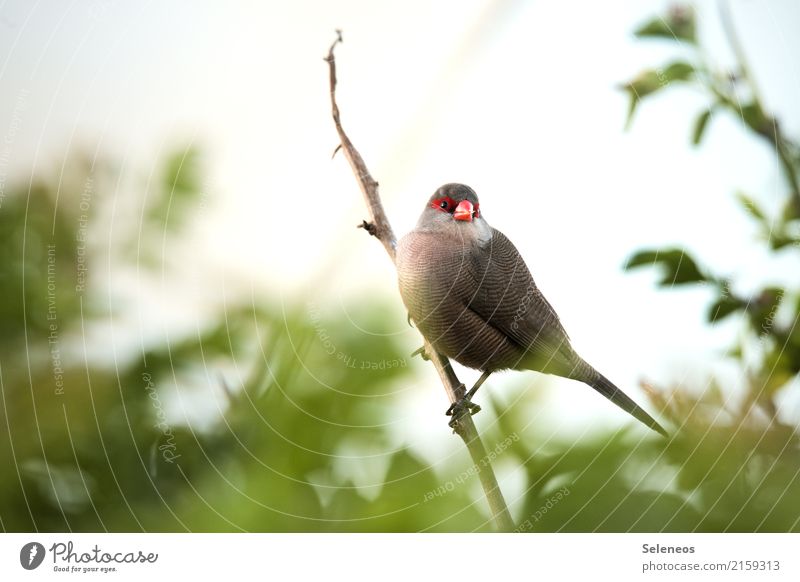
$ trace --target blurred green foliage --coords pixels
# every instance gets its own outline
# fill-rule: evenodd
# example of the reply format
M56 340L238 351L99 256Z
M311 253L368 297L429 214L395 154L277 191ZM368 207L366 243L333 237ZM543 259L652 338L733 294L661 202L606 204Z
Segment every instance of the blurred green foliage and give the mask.
M703 430L703 438L691 445L689 458L706 458L714 460L707 473L692 474L693 462L681 468L681 482L685 487L706 490L709 509L699 527L704 528L715 512L719 514L712 522L718 527L731 520L724 528L743 531L760 530L769 522L778 531L796 531L800 522L800 503L797 499L800 453L796 427L782 415L776 399L781 391L797 390L800 367L800 288L788 288L772 282L746 294L739 291L737 281L715 273L711 268L698 266L698 262L685 249L640 249L627 260L626 269L655 265L663 272L658 284L668 289L678 285L706 285L716 295L706 314L711 325L738 314L743 329L737 334L728 355L745 377L745 393L735 410L728 404L734 400L715 383L699 396L679 387L667 390L650 387L652 395L675 421L696 430ZM692 145L699 146L714 114L728 114L739 120L743 129L773 150L785 181L784 195L777 214L771 216L749 195L737 191L735 200L756 224L766 251L776 259L783 253L800 254L800 147L785 134L778 120L765 110L725 4L721 12L722 24L739 64L732 70L715 70L708 62L695 36L694 12L681 6L639 28L636 33L641 38L654 37L682 43L694 62L683 66L679 75L662 74L673 69L675 64L644 72L622 87L631 95L631 116L642 99L676 81L691 85L709 98L709 106L698 114L692 132ZM641 88L641 79L660 78L662 83ZM755 508L761 507L761 519Z
M673 79L690 83L708 97L710 105L698 114L692 134L692 144L699 145L714 113L728 114L739 120L744 130L768 145L774 152L786 183L784 199L779 205L782 210L772 217L749 195L737 191L735 200L757 225L762 240L772 254L800 252L800 147L784 133L778 120L765 110L726 9L721 12L723 24L739 64L734 70L714 70L708 62L694 36L661 34L676 27L694 31L693 12L687 8L673 8L668 15L643 26L636 32L639 37L665 38L672 42L685 40L683 50L689 50L694 62L684 69L694 74L671 78L646 93L636 93L636 79L622 87L631 94L631 112L644 96L666 87ZM770 283L747 294L739 293L737 282L715 273L710 268L700 267L695 259L679 248L638 250L627 262L628 269L644 266L658 266L664 274L658 284L669 288L682 284L701 284L712 288L716 296L708 311L707 319L711 324L740 313L744 328L731 348L731 357L740 364L743 376L748 378L748 394L743 407L743 414L747 415L751 405L757 404L777 424L775 397L778 392L789 388L800 373L800 288L787 289ZM637 79L661 75L661 68L642 72ZM745 358L745 353L754 353L758 361L754 364Z
M105 225L87 220L80 208L99 216L117 181L114 175L99 176L91 167L77 165L73 174L53 185L44 182L8 193L0 210L1 287L3 316L0 361L0 404L7 437L0 439L0 457L8 472L0 484L0 523L5 531L374 531L477 528L484 520L465 489L425 501L424 495L440 486L442 477L406 448L394 449L390 433L394 382L409 375L408 356L388 335L364 335L343 318L329 322L313 303L289 306L270 303L231 303L210 317L201 331L161 342L147 343L139 351L114 358L92 349L92 331L115 312L119 299L109 297L107 288L93 280L110 250L84 242ZM163 266L154 258L170 254L165 231L177 237L201 195L200 152L190 147L167 155L158 184L149 186L142 208L143 225L115 235L116 261L129 261L142 277L159 277ZM170 386L175 385L190 409L197 382L208 388L221 412L212 423L194 426L169 414ZM352 308L361 321L387 326L382 305ZM358 464L377 466L376 482L365 489L354 484ZM78 248L85 256L85 283L78 282ZM443 436L449 432L443 415Z
M0 416L3 424L0 457L7 474L0 482L0 526L7 531L486 531L490 528L476 473L466 453L430 462L407 446L397 445L394 411L414 378L411 370L429 365L410 356L388 331L387 312L402 321L398 300L387 306L370 300L347 307L375 333L365 334L344 316L329 316L313 302L233 301L212 313L199 331L131 344L123 358L91 347L111 340L104 325L121 307L97 279L109 251L92 236L106 229L101 210L114 194L117 174L81 163L57 183L40 182L8 192L0 211ZM522 485L514 516L521 531L800 531L800 451L795 427L780 423L774 398L800 370L800 302L796 291L769 285L751 298L733 292L734 283L701 266L682 248L639 250L627 266L659 266L662 286L706 284L719 292L707 318L712 323L741 312L748 337L764 347L759 367L744 369L750 388L744 405L732 410L727 389L714 383L702 393L646 386L654 407L671 422L672 437L667 441L632 425L621 431L562 441L530 424L530 408L536 405L533 389L511 395L512 407L490 402L478 419L487 447ZM152 259L170 255L168 236L179 237L203 194L202 153L192 146L167 155L157 184L149 184L137 227L114 235L115 261L126 261L142 277L162 277L162 266ZM646 96L674 81L698 84L708 90L713 104L698 117L693 138L699 144L713 111L729 109L749 130L781 140L775 153L796 151L756 100L736 110L696 54L698 63L676 62L626 84L634 110ZM742 194L737 199L760 225L774 252L798 252L795 235L798 217L790 203L781 217L770 216ZM696 47L694 13L678 9L637 29L639 38L679 39ZM199 399L212 400L218 412L206 423L190 423L171 413L175 393L187 409ZM442 415L437 439L454 439ZM775 318L776 309L788 305L789 317ZM430 390L440 390L432 373Z

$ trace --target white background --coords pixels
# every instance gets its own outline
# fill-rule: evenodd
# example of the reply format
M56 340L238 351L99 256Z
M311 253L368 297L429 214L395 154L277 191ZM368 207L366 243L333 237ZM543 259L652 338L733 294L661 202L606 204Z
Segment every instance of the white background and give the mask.
M327 535L323 534L123 534L31 535L9 534L0 536L0 574L3 580L174 580L191 575L209 579L350 580L407 580L411 578L430 580L562 579L616 580L797 580L799 573L796 551L796 537L788 534L710 534L679 535L651 534L434 534L428 535L372 534ZM160 554L156 564L120 565L118 573L55 574L50 552L37 570L24 571L19 563L19 550L26 542L39 541L48 550L53 543L73 541L76 553L99 546L103 552L129 551ZM732 560L779 560L781 570L762 572L641 572L644 563L717 563ZM696 548L691 554L642 553L643 544Z

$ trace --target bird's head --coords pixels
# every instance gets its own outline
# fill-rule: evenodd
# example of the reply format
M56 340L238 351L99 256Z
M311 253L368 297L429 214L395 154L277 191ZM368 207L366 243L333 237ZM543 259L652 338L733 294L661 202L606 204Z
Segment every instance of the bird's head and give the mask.
M480 206L477 195L474 190L464 184L450 183L442 186L431 196L419 220L418 227L434 230L444 229L449 230L456 228L461 229L471 229L484 230L485 224L480 211Z

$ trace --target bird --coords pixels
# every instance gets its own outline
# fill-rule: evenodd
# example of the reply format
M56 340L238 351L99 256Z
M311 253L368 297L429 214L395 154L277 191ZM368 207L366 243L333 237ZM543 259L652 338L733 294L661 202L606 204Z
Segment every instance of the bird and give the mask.
M471 401L478 389L492 373L503 370L532 370L576 380L588 385L648 427L666 437L667 431L633 400L577 354L556 312L536 285L529 269L515 246L504 234L486 222L475 190L463 184L449 183L437 189L430 197L415 227L398 242L396 252L399 291L410 319L437 352L465 366L483 372L476 384L448 409L452 427L460 415L477 412L481 407Z

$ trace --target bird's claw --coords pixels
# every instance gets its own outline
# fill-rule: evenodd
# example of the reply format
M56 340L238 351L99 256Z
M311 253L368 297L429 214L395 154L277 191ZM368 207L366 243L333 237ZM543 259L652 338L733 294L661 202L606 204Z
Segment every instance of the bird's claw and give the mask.
M465 397L461 397L460 399L450 405L445 414L453 417L448 424L453 429L462 416L468 412L471 416L476 414L482 410L480 406Z

